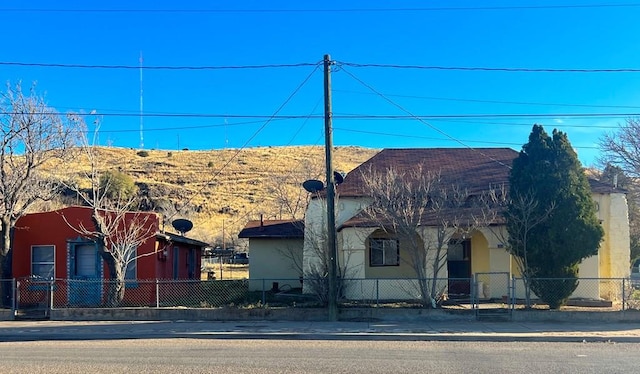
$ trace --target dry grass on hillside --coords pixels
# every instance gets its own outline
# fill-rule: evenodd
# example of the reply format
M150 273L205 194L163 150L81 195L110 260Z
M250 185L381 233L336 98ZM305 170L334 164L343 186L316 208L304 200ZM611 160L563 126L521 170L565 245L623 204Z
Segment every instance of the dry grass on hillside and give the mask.
M244 149L240 151L233 149L205 151L170 151L148 150L145 155L133 149L103 147L98 149L99 168L112 170L116 169L131 176L141 188L146 201L151 208L173 218L188 218L194 222L194 228L188 236L212 243L221 242L224 228L225 239L229 244L249 219L258 219L261 213L267 219L292 218L292 210L297 219L303 216L303 206L298 206L297 210L288 208L278 196L285 196L288 201L306 200L306 193L301 187L302 181L313 178L324 180L324 147L298 146L294 147L264 147ZM334 169L348 172L374 155L378 150L355 147L336 147L334 154ZM66 168L78 178L82 178L82 172L90 168L86 158L79 157Z

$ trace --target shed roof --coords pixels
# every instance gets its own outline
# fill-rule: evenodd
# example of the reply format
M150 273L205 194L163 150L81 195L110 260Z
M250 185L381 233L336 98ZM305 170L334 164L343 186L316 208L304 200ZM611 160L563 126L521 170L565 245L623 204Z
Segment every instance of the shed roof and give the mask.
M304 238L304 220L253 220L248 222L238 235L239 238Z

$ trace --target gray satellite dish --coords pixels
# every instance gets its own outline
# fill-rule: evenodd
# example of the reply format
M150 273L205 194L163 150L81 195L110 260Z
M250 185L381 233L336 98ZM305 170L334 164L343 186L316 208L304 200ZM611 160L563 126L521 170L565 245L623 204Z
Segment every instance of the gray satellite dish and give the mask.
M324 185L322 181L316 180L308 180L302 183L303 187L306 191L313 193L318 192L324 189Z
M172 225L174 228L176 230L182 234L183 234L189 231L193 228L193 224L190 220L184 219L177 219L173 221L172 220Z

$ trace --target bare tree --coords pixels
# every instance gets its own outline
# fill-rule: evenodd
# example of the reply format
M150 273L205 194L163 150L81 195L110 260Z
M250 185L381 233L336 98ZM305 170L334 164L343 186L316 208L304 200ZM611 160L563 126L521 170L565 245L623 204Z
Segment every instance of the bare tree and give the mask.
M268 214L271 212L263 212L269 216L274 215L279 219L299 219L304 218L304 214L310 199L312 196L299 186L298 180L318 179L322 174L322 169L310 160L304 160L297 169L290 172L292 177L284 177L280 175L271 177L268 187L269 196L273 196L277 211L272 214Z
M603 165L610 163L621 168L627 175L635 178L640 177L640 118L630 118L626 120L625 126L620 126L617 132L606 134L600 139L599 145L603 155L600 160Z
M118 183L112 178L113 174L104 171L98 166L99 161L95 146L85 141L83 149L91 167L84 177L88 180L90 185L88 189L83 189L77 181L67 182L67 186L76 192L86 205L91 208L91 224L81 222L77 223L71 222L65 218L65 222L83 237L96 242L99 254L107 265L110 279L107 300L108 306L116 306L124 299L126 269L140 257L152 255L155 253L139 254L137 248L158 233L159 217L154 213L137 211L137 196L127 187L115 187Z
M0 246L0 279L11 278L12 232L16 222L35 202L50 199L59 192L59 187L54 178L43 170L46 164L48 170L54 170L70 157L70 149L77 144L80 123L75 116L63 116L47 105L42 97L37 95L34 86L28 94L23 92L19 83L14 86L8 84L6 92L0 94L0 174L0 215L2 239ZM10 295L3 289L3 303L7 301Z
M445 287L439 286L437 281L447 262L447 249L450 244L456 244L469 237L477 228L485 226L495 218L496 214L479 208L474 201L480 197L472 197L466 189L455 183L445 181L438 172L426 171L420 164L412 169L401 171L391 167L381 172L370 169L363 176L365 193L370 199L370 204L365 208L364 213L367 219L375 224L390 235L396 236L409 253L409 259L405 261L414 269L422 304L427 307L436 307L442 298Z

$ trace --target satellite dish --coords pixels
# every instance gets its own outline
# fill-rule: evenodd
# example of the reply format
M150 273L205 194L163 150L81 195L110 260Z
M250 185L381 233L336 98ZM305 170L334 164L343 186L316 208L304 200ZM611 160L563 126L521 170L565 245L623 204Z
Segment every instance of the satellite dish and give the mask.
M334 171L334 183L337 185L343 183L345 176L344 174L340 172Z
M304 181L302 185L305 190L312 193L318 192L324 189L324 185L322 181L318 180L312 180L314 179L310 180Z
M172 225L174 228L176 230L182 234L183 234L189 231L193 228L193 224L190 220L184 219L177 219L173 221L172 220Z

